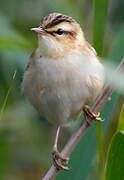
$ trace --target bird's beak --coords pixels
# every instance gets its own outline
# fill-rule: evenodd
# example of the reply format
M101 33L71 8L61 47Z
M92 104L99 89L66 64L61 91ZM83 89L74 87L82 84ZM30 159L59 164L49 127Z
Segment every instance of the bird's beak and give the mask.
M46 31L41 28L42 27L39 27L35 28L31 28L31 31L35 31L37 33L42 35L46 35Z

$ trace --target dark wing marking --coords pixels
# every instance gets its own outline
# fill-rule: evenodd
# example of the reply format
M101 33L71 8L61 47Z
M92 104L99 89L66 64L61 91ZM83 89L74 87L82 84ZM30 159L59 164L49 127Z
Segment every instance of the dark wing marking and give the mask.
M29 59L30 59L25 69L26 72L33 63L33 60L35 56L35 50L31 55Z

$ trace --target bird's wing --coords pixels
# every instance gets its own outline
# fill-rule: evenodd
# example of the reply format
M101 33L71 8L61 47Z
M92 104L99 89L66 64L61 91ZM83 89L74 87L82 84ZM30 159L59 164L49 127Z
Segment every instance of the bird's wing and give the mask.
M29 59L30 59L25 69L25 71L27 71L31 65L32 66L34 64L35 52L36 51L33 51Z
M96 56L97 56L96 50L91 46L91 44L86 41L86 46L87 44L88 51Z

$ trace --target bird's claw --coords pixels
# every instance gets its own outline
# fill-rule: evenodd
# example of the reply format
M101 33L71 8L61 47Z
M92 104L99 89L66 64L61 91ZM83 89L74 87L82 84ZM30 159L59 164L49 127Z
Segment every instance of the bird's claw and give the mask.
M66 166L67 162L68 164L69 158L66 158L61 155L58 151L53 151L52 155L53 153L53 163L57 170L66 170L67 171L71 169Z
M96 121L102 122L105 120L102 120L101 116L100 118L100 112L96 113L92 112L92 111L89 106L85 105L83 106L83 110L86 116L88 116L88 118L86 118L88 124L90 124L90 120L95 120ZM89 117L90 119L89 121L88 119Z

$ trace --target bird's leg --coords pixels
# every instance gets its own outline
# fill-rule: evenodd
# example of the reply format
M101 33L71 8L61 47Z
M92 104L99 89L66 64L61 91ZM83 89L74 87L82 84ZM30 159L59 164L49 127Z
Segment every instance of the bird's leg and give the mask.
M53 153L53 163L57 170L61 170L61 169L65 170L69 170L69 169L66 165L68 162L69 158L67 158L63 157L59 151L58 152L58 147L57 147L59 135L60 129L60 125L57 130L54 143L53 150L52 155Z
M87 119L91 118L89 119L93 120L102 122L103 121L100 116L100 115L99 111L96 115L93 111L92 113L92 111L88 105L84 105L83 107L84 115L89 118L86 118L87 123L90 124L91 121Z

